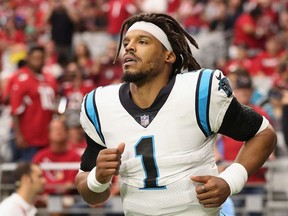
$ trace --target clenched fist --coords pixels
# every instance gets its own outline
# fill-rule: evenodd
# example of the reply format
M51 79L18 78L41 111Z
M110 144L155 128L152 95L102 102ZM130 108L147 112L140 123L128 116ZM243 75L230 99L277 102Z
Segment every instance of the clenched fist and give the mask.
M117 148L110 148L104 149L100 151L96 161L96 168L97 166L96 173L96 178L98 182L104 184L111 181L112 177L119 174L119 168L121 164L121 156L124 151L125 145L124 143L120 143Z

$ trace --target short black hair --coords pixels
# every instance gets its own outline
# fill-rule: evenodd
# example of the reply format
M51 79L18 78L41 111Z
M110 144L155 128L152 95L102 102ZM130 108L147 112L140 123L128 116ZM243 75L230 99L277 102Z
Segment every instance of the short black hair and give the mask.
M20 185L21 178L26 175L30 175L32 171L32 166L35 164L31 162L26 162L22 161L24 162L19 162L17 165L16 169L14 171L14 180L16 187L19 187Z
M43 46L39 45L33 45L35 46L31 46L29 49L27 54L30 55L36 51L41 51L39 52L45 53L45 48Z

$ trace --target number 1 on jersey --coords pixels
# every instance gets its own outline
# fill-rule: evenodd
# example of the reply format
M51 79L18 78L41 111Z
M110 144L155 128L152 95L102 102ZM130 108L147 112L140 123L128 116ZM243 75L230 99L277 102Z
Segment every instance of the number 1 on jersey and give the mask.
M145 173L146 178L144 180L144 188L142 189L159 189L166 188L163 186L158 186L158 179L159 175L155 156L154 145L154 138L153 136L149 136L147 137L142 137L136 145L135 148L136 156L140 156L141 158L143 169Z

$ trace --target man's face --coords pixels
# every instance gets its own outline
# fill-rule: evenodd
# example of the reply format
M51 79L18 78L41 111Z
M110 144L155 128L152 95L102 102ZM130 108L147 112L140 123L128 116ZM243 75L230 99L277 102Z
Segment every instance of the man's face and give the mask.
M30 67L30 68L36 72L41 73L42 67L44 66L45 60L45 54L42 52L37 50L33 52L29 55L27 61L28 59L28 63Z
M75 78L79 78L77 79L81 78L82 74L81 76L81 71L79 71L79 69L76 63L72 62L73 63L69 63L67 66L66 70L67 76L69 81L75 80Z
M164 66L166 56L165 55L165 49L161 43L152 35L144 31L140 30L133 30L127 33L123 41L123 45L125 50L123 57L123 81L138 83L146 82L152 79L157 76L161 73Z
M45 187L46 181L43 175L43 173L41 169L38 165L32 165L32 170L30 175L31 189L31 193L40 194L43 192Z
M234 90L234 94L238 101L243 104L245 105L249 105L250 103L251 98L253 93L253 89L249 88L235 88Z
M50 125L49 132L50 145L52 149L56 151L59 149L63 150L63 145L66 145L67 137L68 132L64 125L61 121L62 120L53 120Z

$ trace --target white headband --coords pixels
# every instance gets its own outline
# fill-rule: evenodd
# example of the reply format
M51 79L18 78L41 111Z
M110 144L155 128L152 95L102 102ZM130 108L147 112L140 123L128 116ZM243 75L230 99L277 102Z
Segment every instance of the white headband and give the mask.
M167 36L161 28L160 28L156 25L152 23L143 21L140 21L135 23L126 31L128 32L132 30L141 30L145 31L149 33L159 40L165 47L167 50L172 51L174 51L173 50Z

